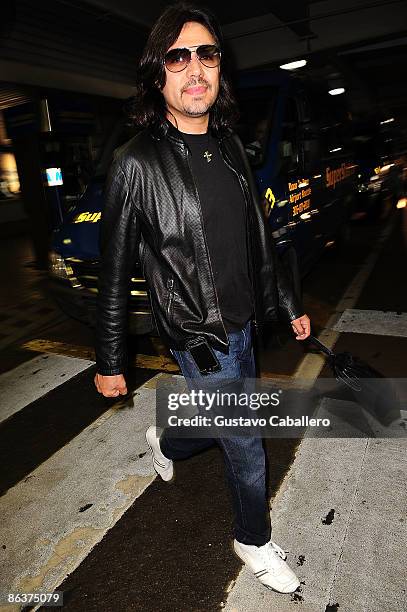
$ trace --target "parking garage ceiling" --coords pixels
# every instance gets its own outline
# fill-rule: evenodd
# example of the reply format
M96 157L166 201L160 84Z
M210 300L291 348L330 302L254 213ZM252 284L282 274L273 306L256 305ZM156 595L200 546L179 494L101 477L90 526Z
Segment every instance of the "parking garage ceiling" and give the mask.
M407 58L407 2L403 0L348 0L336 1L292 0L221 3L217 0L208 0L200 3L213 11L221 22L225 36L235 58L237 69L276 66L290 59L307 58L308 64L304 70L327 83L341 79L347 88L354 110L361 113L373 108L383 115L396 114L407 124L407 83L403 77ZM54 87L118 97L131 96L136 64L150 27L161 12L169 3L157 0L142 4L129 0L44 0L39 3L35 0L13 0L2 5L1 41L2 54L0 65L4 81Z

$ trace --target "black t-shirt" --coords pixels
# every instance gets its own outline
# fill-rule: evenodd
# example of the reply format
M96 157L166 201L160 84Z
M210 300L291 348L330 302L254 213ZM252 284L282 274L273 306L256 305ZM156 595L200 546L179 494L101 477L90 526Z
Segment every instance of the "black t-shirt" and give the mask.
M245 204L243 193L236 175L225 163L220 153L217 140L211 134L189 134L181 133L191 152L190 158L192 171L198 192L202 211L207 242L222 318L227 332L240 330L253 314L252 292L248 269Z

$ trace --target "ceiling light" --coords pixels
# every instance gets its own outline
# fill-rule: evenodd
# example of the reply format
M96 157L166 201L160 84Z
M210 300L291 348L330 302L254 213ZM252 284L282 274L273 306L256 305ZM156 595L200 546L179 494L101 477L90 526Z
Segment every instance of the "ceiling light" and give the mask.
M343 87L336 87L338 88L330 89L328 93L333 96L342 94L345 92L345 88Z
M390 117L392 118L389 118L380 122L381 125L386 124L393 122L395 121L394 117Z
M294 70L303 67L307 64L307 60L302 59L304 60L299 60L280 65L280 68L286 70Z

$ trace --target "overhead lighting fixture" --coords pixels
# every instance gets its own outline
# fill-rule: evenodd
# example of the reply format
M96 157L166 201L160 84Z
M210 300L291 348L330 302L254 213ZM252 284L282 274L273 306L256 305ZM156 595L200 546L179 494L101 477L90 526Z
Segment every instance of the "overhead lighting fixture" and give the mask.
M389 118L380 122L381 125L387 124L395 121L394 117L390 117L392 118Z
M336 87L338 88L330 89L328 92L329 94L333 96L342 94L345 92L345 88L343 87Z
M294 70L303 67L307 64L307 60L303 59L304 60L299 60L280 65L280 68L286 70Z
M342 150L342 147L335 147L337 148L330 149L329 152L332 153L337 152Z

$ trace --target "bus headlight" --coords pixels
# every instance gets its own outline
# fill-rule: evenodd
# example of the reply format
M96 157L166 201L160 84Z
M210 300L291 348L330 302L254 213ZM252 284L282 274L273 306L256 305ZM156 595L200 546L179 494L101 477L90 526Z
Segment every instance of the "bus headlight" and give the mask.
M48 256L49 262L49 272L53 275L59 278L67 280L69 277L67 268L63 257L58 253L54 251L50 251Z

